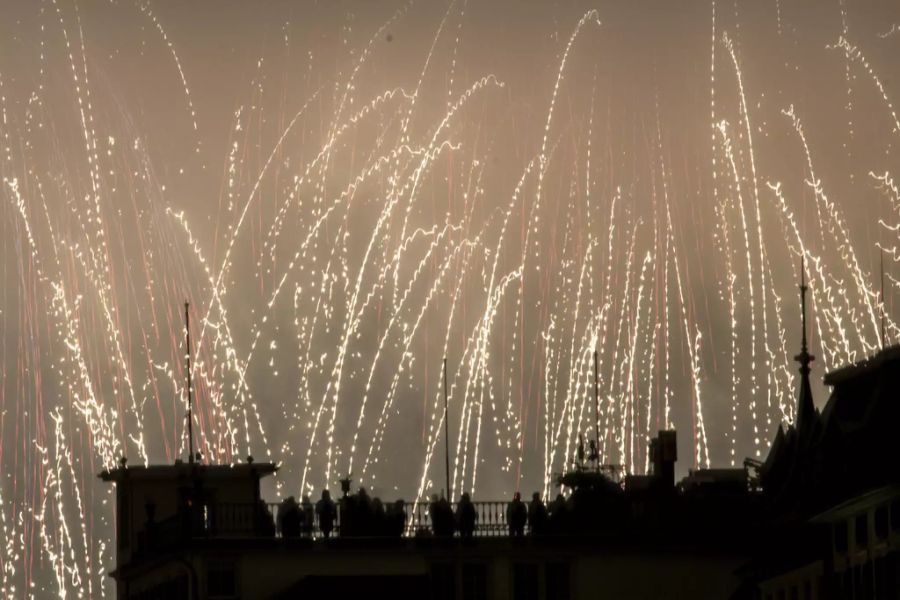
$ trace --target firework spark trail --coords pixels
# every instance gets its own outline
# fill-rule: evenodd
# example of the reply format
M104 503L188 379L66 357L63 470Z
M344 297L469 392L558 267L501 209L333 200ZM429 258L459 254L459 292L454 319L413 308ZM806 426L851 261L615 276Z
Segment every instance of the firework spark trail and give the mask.
M800 119L791 108L783 113L791 120L804 149L808 174L807 184L813 189L815 198L828 216L828 229L837 243L837 250L849 267L858 292L862 297L869 322L877 338L879 329L877 312L872 299L877 297L877 293L867 282L857 259L856 253L852 244L847 226L839 209L828 197L823 190L821 180L817 178L812 161L812 157ZM877 351L877 344L868 342L864 334L865 328L853 318L854 329L858 334L865 353ZM840 327L840 319L835 313L835 319L841 335L846 359L851 362L855 359L855 353L851 351L847 331ZM843 294L844 303L849 303L849 295ZM894 130L900 133L900 126Z
M708 469L710 464L709 449L701 399L700 376L700 350L699 346L701 337L699 329L692 333L682 281L681 270L676 256L672 256L675 275L676 288L678 292L682 323L689 357L693 396L693 403L692 416L695 420L694 451L694 465L704 464ZM664 184L664 199L667 229L667 235L673 248L676 246L670 208L668 187ZM662 169L665 174L665 164Z
M621 191L618 187L615 193L611 199L608 220L607 268L606 266L603 300L603 306L599 314L600 332L598 347L602 348L606 347L609 323L608 316L611 307L609 301L611 296L613 256L613 245L616 234L615 218L616 208L621 196ZM604 403L600 402L600 421L606 423L610 415L605 409ZM608 451L606 447L607 436L603 436L603 440L598 440L598 446L605 455ZM602 372L604 364L603 359L607 353L603 353L598 362L598 371ZM615 357L612 357L612 364L615 365Z
M467 337L465 347L453 381L457 380L463 369L467 370L470 374L478 372L481 346L493 322L496 311L496 307L509 284L520 276L517 270L500 279L494 291L494 295L488 304L482 316L476 325L474 333ZM471 426L473 411L473 403L470 398L478 388L478 381L470 377L466 379L461 406L461 425L459 429L451 483L454 489L461 489L465 484L464 480L467 460L467 455L464 451Z
M107 227L102 217L100 160L94 121L94 111L88 75L88 63L86 55L84 35L78 6L74 5L79 44L84 95L82 99L76 68L64 23L60 18L60 23L69 51L69 58L79 97L83 129L90 168L93 196L93 220L89 211L87 222L94 221L96 226L95 236L101 247L96 253L91 247L90 255L92 259L90 264L85 264L81 255L76 255L86 272L93 281L103 312L107 334L114 348L118 368L122 374L129 396L136 434L126 436L124 432L125 419L120 420L120 433L124 439L131 439L145 464L149 461L142 430L143 420L133 385L130 366L124 355L118 321L118 313L113 292L113 271L109 254ZM96 269L103 273L103 278L96 275ZM120 412L124 408L119 400L118 405ZM118 392L115 388L112 393L118 398Z
M331 440L334 429L337 410L340 380L346 350L350 340L348 329L343 336L344 341L339 348L338 359L335 364L331 381L335 382L333 386L330 382L325 396L326 400L333 395L331 415L326 435L329 441L326 474L326 481L330 481L333 448ZM411 180L416 183L421 175L433 162L435 157L445 149L454 150L454 145L447 141L439 145L434 146L424 151L422 160L415 170ZM369 243L363 263L366 264L370 251L374 248L382 223L386 223L399 201L399 195L385 206L379 218L379 224L375 229ZM351 315L355 313L355 306L359 291L361 287L364 270L361 270L357 282L357 286L349 310ZM311 439L301 488L305 487L306 473L313 446ZM398 308L394 306L394 314L398 314ZM316 426L313 431L311 438L315 437ZM322 408L326 405L323 401ZM415 189L415 183L411 188ZM317 416L317 426L319 417Z
M900 30L900 26L893 24L890 29L882 33L879 33L878 36L883 39L890 37L896 34Z
M195 137L195 154L201 153L201 143L197 121L197 116L190 90L180 59L162 24L150 7L150 0L141 0L138 4L139 10L150 20L168 49L178 73L191 119L192 126Z
M327 209L315 223L283 272L267 304L267 309L271 310L283 287L288 282L288 276L299 262L310 243L326 222L331 213L341 206L348 198L352 199L359 186L368 178L379 171L388 164L400 154L406 153L411 156L426 155L426 151L418 151L402 145L398 150L387 156L379 157L375 162L356 177L341 194L334 204ZM344 353L351 336L357 332L363 315L375 297L376 291L382 288L388 272L392 267L388 264L377 279L378 284L368 293L359 310L355 310L356 294L351 304L353 318L348 320L349 325L344 337ZM261 337L262 331L261 327L256 327L246 363L249 363L257 343ZM446 143L434 149L435 155L445 147L452 149L452 145ZM357 294L362 288L360 279L356 288ZM333 264L329 261L326 271ZM308 346L307 351L307 360L309 350Z
M760 286L760 296L762 324L762 342L767 346L769 338L768 305L769 289L767 285L767 272L765 266L768 259L766 255L759 192L759 180L756 163L756 151L753 140L753 136L742 73L733 44L725 32L724 39L733 63L738 84L738 91L740 98L740 109L747 141L747 150L750 160L753 196L756 243L758 251L757 263ZM752 376L750 393L752 398L751 411L756 409L756 397L760 391L756 378L756 328L751 322L751 362ZM766 374L767 409L771 409L773 364L768 350L764 352L765 359L763 367ZM757 458L761 453L761 437L758 425L754 425L756 452ZM755 315L753 289L753 271L748 274L751 292L750 299L751 315ZM764 424L767 428L770 424L767 419Z
M425 78L433 59L438 42L455 5L457 0L452 0L447 7L434 35L429 49L426 54L420 74L413 92L411 101L402 121L400 137L400 143L409 143L410 139L409 131L412 120ZM407 203L400 234L401 239L405 238L416 196L415 189L409 195L409 199ZM394 273L393 302L396 311L398 302L397 291L399 287L399 277L402 255L399 248L393 261L396 266ZM442 125L449 120L449 115L455 112L459 102L455 106L451 105ZM443 127L439 127L431 140L433 145ZM399 178L399 173L395 170L394 177L395 183ZM418 186L418 177L415 182Z
M377 451L380 447L389 416L389 409L395 398L400 376L405 369L404 364L409 363L408 369L412 367L413 359L409 351L412 341L431 302L440 288L443 279L453 265L453 260L459 251L478 245L465 240L453 247L434 280L419 313L413 321L413 326L409 327L407 322L399 322L404 317L403 310L412 297L413 288L423 274L433 253L444 243L444 238L454 231L460 231L461 227L448 224L438 232L435 227L428 231L416 230L402 244L409 246L420 235L433 238L410 279L381 336L370 367L363 397L360 403L359 415L350 450L350 455L347 472L352 474L358 436L364 424L366 407L372 390L372 384L380 357L393 331L395 324L399 324L404 338L404 347L401 360L393 376L389 390L376 426L371 445L365 456L361 477L361 481L365 478L368 467L373 458L377 458ZM383 286L392 265L387 265L381 275L379 289ZM373 289L369 297L373 297L377 290Z
M893 133L900 135L900 120L880 78L866 59L858 47L851 45L847 39L841 37L838 42L837 47L841 48L849 57L859 62L862 67L872 80L876 87L890 115L893 125Z
M520 280L514 315L512 323L513 338L511 346L514 355L517 345L520 352L519 361L519 371L521 375L524 364L524 340L520 331L524 326L526 315L523 304L526 280L525 274L528 270L528 260L533 238L537 239L539 221L539 211L543 194L544 182L552 153L549 148L551 131L556 105L570 52L583 27L591 21L600 27L599 13L595 10L590 10L584 14L575 27L562 54L547 112L540 149L537 159L537 173L534 200L530 208L522 242L522 263L523 275ZM540 246L539 242L534 242L534 258L539 271ZM524 382L520 375L519 388L521 393ZM512 360L509 368L512 369Z
M741 230L743 235L745 256L747 260L747 279L750 292L751 338L750 367L751 373L750 400L749 408L751 415L757 455L759 455L759 444L760 440L758 411L756 397L758 389L756 381L756 337L755 333L756 325L754 316L756 312L753 294L753 271L751 259L752 252L741 184L741 179L735 159L733 148L728 132L727 122L723 122L720 126L722 134L722 141L726 162L731 168L735 193L735 202L740 218ZM735 324L732 323L733 340L737 340L734 331ZM736 276L732 271L732 286ZM733 353L733 363L736 358ZM764 334L763 340L768 337ZM734 383L735 389L738 383Z
M626 363L625 359L619 360L619 353L627 354L627 348L622 341L622 336L626 333L627 319L629 315L630 303L626 301L632 294L632 281L634 273L633 268L626 268L625 273L625 282L623 287L620 305L615 327L614 349L610 364L611 371L609 380L608 389L606 419L604 429L608 433L604 441L602 454L610 457L614 456L611 450L606 445L611 438L617 449L616 459L623 463L625 459L625 432L619 427L625 423L621 411L617 410L619 403L625 399L621 386L622 372ZM639 223L634 223L629 236L625 260L626 265L634 265L638 235ZM570 420L567 437L566 450L574 447L576 432Z
M841 330L832 328L834 315L839 312L834 289L827 285L828 276L824 269L821 256L813 254L804 241L799 224L790 210L782 190L781 183L767 184L778 200L784 220L789 227L792 239L786 236L785 240L790 251L796 256L800 256L805 266L811 294L811 302L816 309L812 313L814 317L815 327L826 361L836 360L834 356L840 351L835 347L844 344Z
M636 419L635 414L636 406L635 357L638 352L637 342L641 324L640 316L643 300L647 269L653 262L651 253L647 252L641 265L633 319L633 332L629 346L628 366L627 370L628 374L625 393L626 403L622 427L628 436L627 454L623 454L622 464L626 466L626 471L630 473L634 472L636 447L635 442Z
M473 338L478 340L471 355L469 367L470 372L477 372L481 363L487 360L487 348L489 335L498 313L498 307L509 286L517 280L521 281L522 273L522 267L507 274L499 281L479 323L476 333ZM468 399L469 391L478 388L479 380L472 381L470 377L471 385L467 385L464 395L464 407L469 404ZM459 471L464 476L467 460L467 453L462 453L463 459ZM472 483L471 488L474 492L477 464L473 464ZM475 447L476 454L479 446L476 440ZM454 472L454 488L456 478ZM458 453L462 450L458 447ZM473 414L470 409L469 414Z
M451 257L442 266L441 271L437 274L425 300L408 333L404 332L405 339L401 361L394 374L389 390L376 426L375 432L362 470L361 481L365 478L367 469L371 463L377 463L377 457L381 449L391 409L396 398L400 376L405 369L411 369L414 362L410 349L413 340L432 302L436 297L444 278L450 271L453 264L452 260L459 250L475 247L477 243L470 243L463 239L453 250ZM417 275L423 273L430 255L431 248L428 253L421 261L417 270ZM412 281L401 299L401 304L398 308L402 308L408 298L412 288ZM364 418L364 408L367 397L361 403L360 417L358 421L360 428ZM371 378L374 373L377 360L377 355L370 371L370 378L367 384L367 393L371 386ZM383 337L382 341L386 340L390 329L390 325ZM436 248L440 241L436 240L431 247Z
M732 425L730 435L730 448L731 466L735 465L736 459L738 430L738 417L739 407L738 398L739 376L737 367L739 346L738 341L738 335L737 304L735 294L737 276L734 271L731 237L729 231L726 200L716 200L716 212L719 217L716 240L721 247L720 251L725 256L725 274L723 284L727 292L730 332L731 406ZM722 136L726 135L725 128L721 128Z
M98 249L92 245L86 253L76 252L75 256L82 262L85 273L91 281L104 310L106 330L117 350L119 367L125 369L127 386L130 392L138 437L131 440L140 439L140 430L142 426L136 399L118 337L118 331L110 304L111 288L110 279L112 274L107 243L106 228L102 217L100 161L93 121L93 109L87 72L88 63L85 52L83 32L76 4L76 24L78 29L81 55L81 73L76 65L75 52L59 4L53 1L65 45L79 112L81 129L88 159L90 183L91 187L90 202L86 203L84 219L78 218L86 240L93 240L100 245ZM141 444L137 444L137 450L146 463L147 457L146 448ZM99 403L91 390L91 403ZM83 377L87 375L87 368L82 368ZM90 262L83 262L86 255ZM88 231L93 224L94 230ZM124 420L119 423L124 425Z
M456 113L478 90L492 83L502 86L493 76L488 75L478 81L468 89L445 116L433 135L431 141L423 151L422 160L410 177L407 186L411 187L409 194L409 205L413 203L420 180L441 150L448 147L454 148L448 141L438 144L438 137ZM379 224L373 232L362 264L368 264L371 251L375 247L382 224L386 224L403 195L404 189L398 189L395 183L387 204L379 218ZM342 343L339 349L339 356L334 368L331 381L339 382L343 371L344 359L349 338L349 330L345 330ZM333 430L337 413L339 386L334 386L332 405L327 435L330 439ZM357 279L357 284L348 311L352 316L355 312L355 306L365 269L361 269ZM400 249L393 262L395 294L398 285L397 274L399 270ZM332 446L329 442L326 475L326 481L330 480L332 461ZM308 465L313 445L310 442L306 465ZM304 467L303 483L300 487L305 487L305 474L308 468ZM396 169L393 177L395 182L400 178ZM331 392L326 390L326 399ZM394 311L398 310L395 301ZM347 325L353 324L351 319ZM400 137L405 140L405 136ZM405 227L401 235L405 232Z
M433 459L436 446L439 437L439 433L443 428L445 415L443 410L438 410L440 398L443 392L442 382L439 378L433 404L434 409L431 414L430 425L428 432L427 442L421 477L417 489L416 499L424 497L430 465ZM469 267L469 259L472 253L468 252L462 259L462 263L458 272L457 285L451 297L451 305L449 313L448 323L453 323L456 312L460 302L462 285ZM445 331L442 356L446 356L449 348L452 328L448 326ZM453 380L448 389L448 403L456 387L456 381L463 366L462 361L458 366Z

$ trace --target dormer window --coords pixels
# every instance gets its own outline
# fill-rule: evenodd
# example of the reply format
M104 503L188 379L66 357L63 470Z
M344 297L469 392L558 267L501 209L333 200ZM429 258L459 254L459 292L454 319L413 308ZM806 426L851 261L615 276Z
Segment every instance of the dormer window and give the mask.
M882 505L876 508L874 518L874 526L876 538L879 540L885 540L888 536L889 532L888 513L888 509L887 505Z
M848 548L848 530L847 523L843 521L839 521L834 526L834 539L835 551L839 554L847 553Z
M855 543L857 548L863 548L867 546L868 542L868 517L867 513L862 513L864 514L857 515L855 519Z

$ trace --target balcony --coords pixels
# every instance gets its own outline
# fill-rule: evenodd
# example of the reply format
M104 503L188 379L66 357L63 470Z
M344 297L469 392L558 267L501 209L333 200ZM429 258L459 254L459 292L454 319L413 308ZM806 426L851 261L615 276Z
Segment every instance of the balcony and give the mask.
M199 539L304 539L315 540L327 537L314 508L300 506L290 525L286 516L279 517L280 503L226 503L202 504L194 508L188 507L180 514L164 520L148 523L138 535L138 553L156 551ZM447 532L448 524L439 525L437 531L432 521L434 512L427 502L399 502L387 505L382 511L372 505L362 512L359 508L349 509L345 502L337 501L335 505L335 518L329 537L353 538L460 537L459 525L456 521L458 503L449 503L453 515L451 534ZM507 502L502 501L472 502L476 517L473 537L504 537L510 535L506 517Z

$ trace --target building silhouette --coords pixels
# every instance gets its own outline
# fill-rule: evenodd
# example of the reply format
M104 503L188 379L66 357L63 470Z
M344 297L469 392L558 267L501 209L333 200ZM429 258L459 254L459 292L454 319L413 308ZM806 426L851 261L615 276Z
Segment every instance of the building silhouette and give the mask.
M896 433L900 415L900 347L887 348L863 362L829 373L824 380L833 390L821 414L813 402L805 327L805 285L801 284L802 343L799 355L800 375L795 422L779 429L765 462L747 461L742 469L697 469L676 483L677 433L663 430L650 442L650 471L643 475L623 474L618 467L601 465L595 450L586 457L581 441L575 466L557 479L566 496L495 501L433 499L418 502L382 501L361 490L351 494L351 480L342 480L342 496L263 501L259 480L278 471L274 463L205 464L192 460L171 465L130 466L124 461L99 476L116 486L116 564L113 572L118 598L139 600L361 598L576 600L592 598L718 598L780 600L859 598L900 598L900 464Z
M897 431L900 420L900 346L885 349L866 360L829 373L824 380L833 390L821 413L813 409L797 416L796 425L779 429L767 459L759 468L759 478L767 500L768 520L779 528L779 550L757 558L748 570L760 584L764 599L817 598L900 598L900 468Z

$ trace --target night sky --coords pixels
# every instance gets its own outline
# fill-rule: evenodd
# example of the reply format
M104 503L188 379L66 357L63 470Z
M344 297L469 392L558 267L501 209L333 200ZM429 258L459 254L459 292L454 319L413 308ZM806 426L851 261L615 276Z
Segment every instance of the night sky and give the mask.
M266 496L313 493L347 475L389 500L423 498L444 488L443 357L447 358L452 486L481 499L508 498L514 491L555 493L554 475L569 467L579 437L599 438L603 461L637 474L647 469L647 440L662 428L678 429L680 474L691 468L740 465L745 457L764 458L778 424L792 421L800 331L798 281L802 257L811 289L810 331L816 403L825 404L821 375L900 338L898 326L900 198L900 122L894 104L900 96L900 7L896 2L835 0L577 2L523 1L200 2L5 0L0 25L0 155L3 283L0 295L0 595L111 597L113 495L95 474L126 456L130 464L172 461L187 454L183 304L190 302L196 437L205 462L272 460L283 466ZM597 351L599 398L595 398L593 351Z

